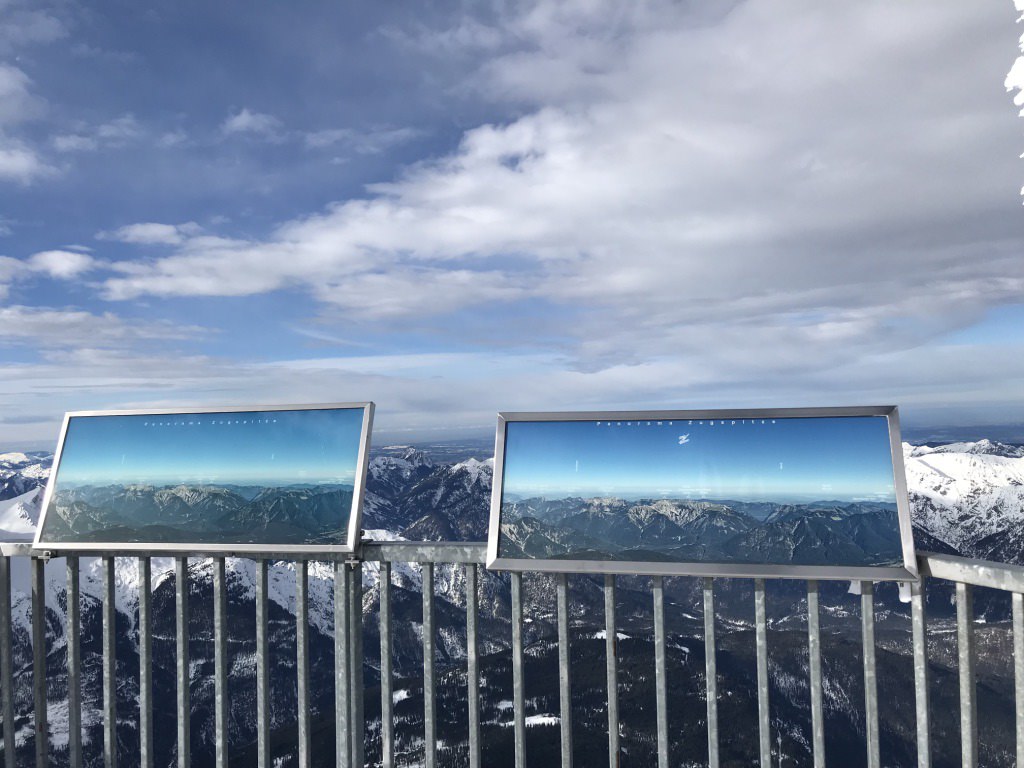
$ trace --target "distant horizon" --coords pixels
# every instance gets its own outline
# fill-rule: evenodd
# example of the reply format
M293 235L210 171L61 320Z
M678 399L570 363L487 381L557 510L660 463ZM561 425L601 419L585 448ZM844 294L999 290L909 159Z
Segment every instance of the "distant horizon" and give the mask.
M773 498L762 496L716 496L690 495L668 492L661 494L638 494L580 490L569 492L545 492L529 493L517 492L510 495L516 498L509 498L507 493L504 503L534 499L549 501L559 501L567 499L581 499L587 501L598 499L614 499L628 502L651 501L668 501L721 503L736 502L747 504L805 505L816 503L832 503L846 504L857 503L896 504L895 497L880 498L866 497L856 497L840 498L836 496L780 496Z

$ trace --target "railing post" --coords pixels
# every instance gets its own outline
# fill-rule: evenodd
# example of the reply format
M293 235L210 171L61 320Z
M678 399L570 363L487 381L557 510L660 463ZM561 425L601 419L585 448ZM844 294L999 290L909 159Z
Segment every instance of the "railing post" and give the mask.
M80 637L81 625L79 557L70 555L66 558L67 576L66 584L67 624L68 716L68 755L70 768L82 768L81 694L81 666Z
M560 711L561 768L571 768L573 760L572 708L571 685L571 654L569 630L568 577L564 572L556 575L556 584L558 639L558 653L560 677L559 693Z
M918 768L931 768L930 732L929 687L927 640L927 624L925 610L924 580L911 582L912 633L913 631L916 718L917 732Z
M33 690L35 725L35 752L36 768L45 768L48 763L48 740L46 664L45 579L45 562L43 558L32 556L31 561L32 576L31 581L32 600Z
M604 581L604 600L605 622L607 697L609 768L619 768L620 758L619 735L619 720L617 668L616 591L615 575L607 574Z
M153 768L155 756L153 749L152 654L151 580L151 561L149 555L138 558L139 596L139 694L140 764L141 768Z
M515 768L526 768L525 744L525 688L524 681L522 573L513 571L510 575L511 589L512 670L513 678L513 713Z
M480 693L479 686L477 621L478 617L477 596L478 571L476 563L469 563L465 565L467 613L467 662L468 748L469 768L481 768L480 722Z
M807 585L809 676L812 722L813 759L815 768L824 768L825 764L824 720L823 713L819 599L819 588L817 580L810 580Z
M706 666L706 697L708 756L709 768L719 768L719 742L717 710L717 671L714 596L712 578L708 577L703 579L703 600Z
M667 701L666 638L664 618L664 597L663 578L657 575L653 580L654 641L657 746L659 768L668 768L669 760L668 750L669 746L667 724Z
M755 579L754 585L755 601L755 636L757 671L759 743L760 768L771 768L771 748L767 638L765 579Z
M362 562L357 560L351 564L350 575L350 622L349 638L351 684L352 695L350 699L353 732L351 744L352 748L352 764L354 768L364 766L365 734L364 703L363 625L362 600L363 595Z
M214 633L215 679L215 754L216 768L228 768L228 733L227 645L226 577L225 560L222 556L213 559Z
M103 583L102 632L103 716L104 761L107 768L116 768L118 747L117 742L117 715L116 692L117 688L116 649L115 563L113 557L102 557Z
M189 606L188 561L187 557L175 557L176 586L176 665L177 687L177 760L178 768L190 768L190 687L189 642Z
M311 753L309 674L308 600L308 560L296 560L295 564L296 586L296 672L298 751L299 768L310 768Z
M860 586L861 592L863 661L864 669L865 715L867 762L868 768L880 768L880 751L877 692L876 657L874 626L873 584L869 581L862 581Z
M271 768L270 743L270 729L271 721L270 702L268 616L269 605L268 592L268 576L269 562L260 558L256 563L256 592L255 596L256 624L256 692L257 726L257 758L258 768Z
M435 710L434 633L434 567L432 562L421 563L422 585L422 624L423 646L423 686L424 708L425 768L436 768L437 727Z
M334 569L335 675L336 762L337 768L350 768L352 755L351 748L352 724L350 714L350 688L352 677L349 670L350 593L349 584L349 567L343 562L339 561L334 563Z
M2 685L2 707L5 768L16 768L16 762L13 681L12 655L13 651L12 626L11 562L9 556L0 554L0 685Z
M1015 591L1011 596L1013 621L1014 667L1015 691L1015 702L1016 760L1017 766L1024 766L1024 594Z
M379 610L381 701L381 734L382 762L383 768L394 768L394 725L393 714L394 706L392 676L392 648L391 565L390 561L381 561L379 573L379 592L380 606ZM472 740L472 729L469 736Z
M960 707L961 723L961 764L967 768L977 766L978 754L975 680L974 672L973 598L970 586L959 581L956 586L957 620L957 630L959 661Z

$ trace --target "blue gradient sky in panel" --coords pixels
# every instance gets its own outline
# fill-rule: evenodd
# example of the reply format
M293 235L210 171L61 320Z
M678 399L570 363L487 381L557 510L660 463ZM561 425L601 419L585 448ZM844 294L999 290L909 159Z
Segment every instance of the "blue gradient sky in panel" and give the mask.
M177 1L70 3L60 0L0 0L0 442L12 448L52 448L65 410L375 400L380 439L399 442L487 434L498 410L709 408L898 403L907 426L1024 423L1020 201L1022 133L1010 72L1020 33L1012 3L866 2L798 5L770 0L567 3L563 0L403 3Z
M517 496L541 495L551 498L581 495L605 495L632 498L700 498L784 502L805 502L815 500L853 500L894 501L893 473L887 420L881 416L832 418L697 420L692 421L536 422L508 422L504 474L504 491Z
M301 483L352 483L355 473L364 411L357 409L279 411L201 414L73 417L69 424L57 476L58 482L73 485L205 483L283 485Z

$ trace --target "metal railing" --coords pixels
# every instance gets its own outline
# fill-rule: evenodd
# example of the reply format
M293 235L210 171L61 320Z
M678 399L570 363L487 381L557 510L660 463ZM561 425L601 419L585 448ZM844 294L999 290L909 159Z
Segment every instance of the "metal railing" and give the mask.
M482 543L377 542L364 544L360 560L346 556L305 560L269 553L255 561L256 756L260 768L271 768L268 565L280 560L295 562L295 613L298 764L311 766L311 735L308 565L311 560L333 562L335 723L337 766L363 766L366 733L363 674L363 563L379 563L379 616L381 717L379 735L382 765L395 765L392 599L392 564L417 563L421 565L422 603L424 766L438 766L435 595L435 565L458 564L465 568L468 764L474 768L482 765L478 591L485 547ZM15 718L11 588L12 558L26 558L30 562L33 703L36 767L48 766L45 598L45 562L56 557L67 558L68 761L71 766L83 765L80 579L78 554L52 549L43 558L27 544L0 544L0 710L5 768L15 767ZM152 557L174 556L175 608L177 766L190 766L189 556L213 559L214 724L216 766L226 768L229 758L226 558L237 556L227 551L216 556L160 552L138 557L139 752L142 767L154 766ZM978 732L972 587L985 587L1011 593L1017 765L1024 765L1024 568L926 553L918 557L922 578L953 583L955 590L962 765L978 765ZM104 764L113 767L117 761L115 559L123 553L98 552L102 565L102 723ZM932 762L924 582L910 584L917 764L924 768ZM860 582L866 765L881 766L877 683L874 590L871 582ZM515 768L527 766L524 670L524 598L522 574L511 573L510 583L513 744ZM573 721L568 578L563 574L555 576L561 766L573 765ZM808 666L813 764L825 766L822 654L818 581L806 582ZM763 578L753 580L757 700L758 750L762 767L772 765L766 590ZM705 577L701 583L705 656L708 766L720 765L715 580ZM652 585L657 753L659 768L669 765L664 579L655 576ZM608 751L610 768L617 768L620 752L618 656L616 642L616 576L604 576Z

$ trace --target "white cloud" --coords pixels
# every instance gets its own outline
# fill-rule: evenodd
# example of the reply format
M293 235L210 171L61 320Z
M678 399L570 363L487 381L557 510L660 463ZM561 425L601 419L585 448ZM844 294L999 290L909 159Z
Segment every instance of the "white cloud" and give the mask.
M66 36L67 31L63 23L56 17L45 11L33 8L31 2L3 2L0 7L0 53L6 53L35 44L42 44L52 42Z
M133 344L140 342L182 340L190 338L199 332L199 328L179 326L163 322L141 322L134 320L125 320L112 313L97 314L77 309L60 309L12 305L0 308L0 344L30 345L42 349L117 349L124 351Z
M28 261L29 268L35 271L46 273L52 278L63 279L68 279L76 277L93 268L95 264L94 259L88 255L75 250L49 250L33 254Z
M350 149L357 154L366 155L378 154L398 145L408 142L422 135L422 131L409 127L402 128L382 129L366 132L362 132L351 129L329 129L305 133L305 142L308 147L318 149L342 145Z
M47 164L35 151L22 143L6 139L0 134L0 180L11 180L26 184L30 183L35 180L55 173L55 169Z
M80 126L76 132L54 136L52 141L54 148L60 152L79 152L122 147L144 136L144 131L134 116L130 114L126 114L105 123L93 126Z
M250 134L264 137L271 140L275 140L279 138L282 126L281 121L271 115L252 111L246 107L231 115L222 123L221 130L224 135Z
M153 222L142 222L124 226L112 232L102 232L97 234L98 239L114 240L127 243L149 245L159 244L174 245L181 244L188 235L197 235L201 230L198 224L191 222L175 225Z

